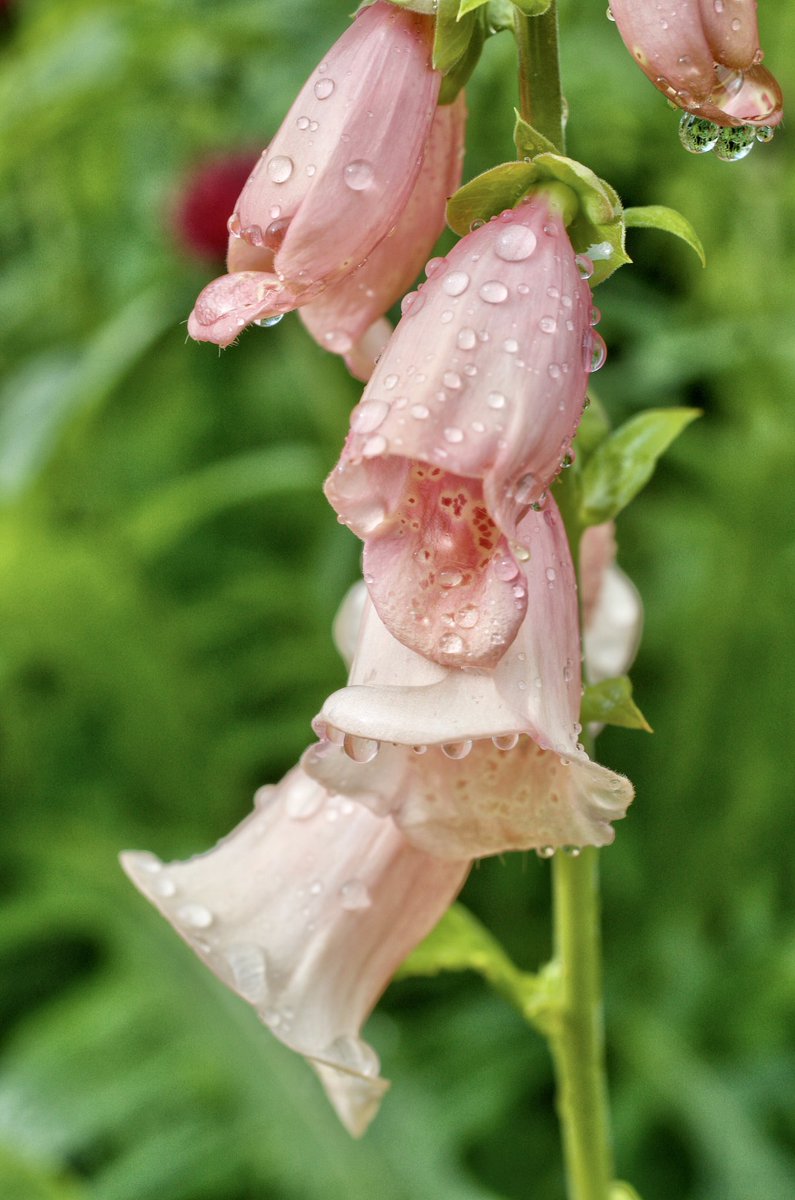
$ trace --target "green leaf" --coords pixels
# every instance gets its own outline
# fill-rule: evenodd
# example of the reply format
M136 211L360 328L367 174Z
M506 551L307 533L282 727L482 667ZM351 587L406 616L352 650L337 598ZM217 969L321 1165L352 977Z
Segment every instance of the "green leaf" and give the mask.
M502 163L477 176L462 187L449 199L447 206L447 220L453 231L462 236L469 232L472 224L476 220L485 221L507 209L514 207L537 178L537 172L533 163L519 162Z
M514 26L515 9L510 0L488 0L486 11L487 22L489 33L495 33L504 30L513 30Z
M514 141L516 145L518 154L523 158L532 158L543 152L555 153L556 149L553 143L522 118L518 110L514 109L516 119L514 129Z
M478 12L474 16L474 28L466 50L464 54L447 73L443 78L439 96L439 105L451 104L468 81L480 58L486 37L482 13Z
M575 465L581 469L587 460L610 433L610 422L604 406L595 394L589 392L588 403L583 413L576 436L576 456Z
M454 904L428 937L417 947L400 968L397 977L434 976L445 971L475 971L520 1011L524 1019L542 1029L548 1030L556 1008L556 977L550 966L538 974L524 972L517 968L491 933L462 905Z
M611 1184L609 1194L609 1200L641 1200L639 1193L628 1183L621 1181L616 1181Z
M677 211L665 206L654 205L641 207L633 207L623 210L626 228L647 228L658 229L676 236L690 246L699 258L702 268L706 266L705 252L701 241L691 223Z
M652 732L652 728L632 698L632 683L628 676L622 676L586 686L581 705L581 720L584 725L595 722Z
M460 19L470 12L487 4L490 0L460 0L458 11L458 19Z
M433 66L446 75L465 56L474 33L477 22L474 12L469 12L459 19L458 0L439 0L436 19L436 29L433 50Z
M630 419L598 446L582 472L582 497L581 520L584 525L595 525L614 518L632 500L651 478L658 459L681 432L702 413L695 408L668 408L647 411Z

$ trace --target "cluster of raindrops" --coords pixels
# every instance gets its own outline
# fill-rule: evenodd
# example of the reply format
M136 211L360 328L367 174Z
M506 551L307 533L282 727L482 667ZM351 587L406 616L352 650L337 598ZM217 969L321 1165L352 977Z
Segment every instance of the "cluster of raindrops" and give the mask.
M756 142L766 143L772 140L775 130L770 126L754 126L750 125L730 126L721 126L691 113L684 113L679 124L679 137L684 148L691 153L704 154L714 150L717 157L723 161L738 161L746 157L752 150Z

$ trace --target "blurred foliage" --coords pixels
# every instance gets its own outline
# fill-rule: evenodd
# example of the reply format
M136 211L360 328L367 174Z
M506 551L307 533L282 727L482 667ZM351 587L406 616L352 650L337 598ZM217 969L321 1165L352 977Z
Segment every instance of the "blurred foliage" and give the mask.
M356 1145L338 1128L309 1070L262 1031L251 1012L215 982L122 878L114 857L123 846L150 847L166 859L206 848L246 812L254 787L290 767L311 736L308 721L343 674L327 633L336 604L357 571L358 549L321 498L318 485L335 460L358 387L287 318L276 330L250 331L232 351L185 344L184 317L214 267L191 260L174 233L174 213L189 169L215 155L264 145L307 72L346 23L346 5L299 0L15 0L0 24L0 329L0 562L0 777L4 839L0 851L0 1194L7 1200L406 1200L417 1195L457 1200L558 1200L563 1191L549 1062L543 1044L504 1001L469 974L395 983L367 1029L396 1085L371 1133ZM619 1173L647 1200L784 1200L794 1193L795 965L789 729L793 648L795 420L795 176L786 130L740 165L687 157L677 143L676 116L633 66L601 4L561 4L571 152L616 187L627 205L669 204L691 220L706 245L706 273L687 248L654 231L630 230L628 247L636 262L599 289L610 358L597 382L614 424L650 406L695 405L706 415L676 443L642 498L619 518L622 561L647 599L646 636L633 681L655 736L609 729L600 755L635 780L639 798L603 859L608 1033ZM464 899L526 970L548 955L548 865L515 855L479 864ZM514 89L511 40L492 38L471 85L467 178L512 155ZM795 8L769 0L760 15L770 64L795 96Z

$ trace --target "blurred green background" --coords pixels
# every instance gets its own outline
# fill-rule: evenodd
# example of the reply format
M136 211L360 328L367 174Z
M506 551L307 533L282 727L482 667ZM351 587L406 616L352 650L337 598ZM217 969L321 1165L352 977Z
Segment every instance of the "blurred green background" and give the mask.
M184 320L200 287L221 269L182 246L176 215L194 169L212 157L262 148L308 72L346 23L346 4L305 0L15 0L0 11L0 330L0 788L0 1194L4 1200L558 1200L564 1194L547 1048L478 978L461 976L393 985L367 1029L395 1086L367 1138L353 1144L338 1126L309 1070L260 1028L253 1013L212 979L120 874L115 855L123 847L150 848L166 859L206 849L246 813L254 787L279 777L312 738L308 722L344 674L329 641L329 621L358 564L358 543L339 526L318 489L336 458L359 387L288 318L274 330L250 330L230 352L186 343ZM603 860L607 1020L618 1168L646 1200L789 1200L795 1192L795 959L791 761L795 475L795 175L787 131L737 165L683 153L675 115L633 66L601 4L562 3L565 87L570 107L570 150L616 186L627 204L670 203L700 229L710 262L704 273L688 249L655 232L631 231L635 262L598 290L610 358L596 383L615 421L650 405L697 404L705 415L672 449L644 496L619 521L621 556L648 606L635 693L656 734L607 731L599 754L635 780L638 799ZM549 864L519 854L475 869L464 898L525 967L536 967L549 953ZM512 42L503 34L490 42L471 89L468 176L511 154ZM795 8L769 0L760 14L769 63L795 97Z

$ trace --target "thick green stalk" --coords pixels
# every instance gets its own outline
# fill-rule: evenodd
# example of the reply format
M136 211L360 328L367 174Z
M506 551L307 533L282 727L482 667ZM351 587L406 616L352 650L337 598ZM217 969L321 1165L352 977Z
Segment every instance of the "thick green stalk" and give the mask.
M558 852L552 863L555 952L554 964L559 982L560 1010L550 1038L557 1079L558 1099L569 1200L607 1200L613 1172L610 1142L602 1011L599 912L599 851L588 847L577 857Z
M556 146L562 154L565 150L564 103L561 90L558 44L558 21L556 0L552 0L550 7L542 16L529 17L514 9L514 31L519 55L519 106L522 117Z
M550 973L555 981L554 1003L547 1029L555 1067L568 1200L608 1200L613 1176L603 1032L598 851L589 847L577 856L558 851L552 862L553 886L554 955ZM516 11L515 30L519 59L520 112L523 118L564 152L565 134L559 64L557 11L555 1L542 16L527 17ZM565 513L572 551L576 561L580 533L574 512Z

